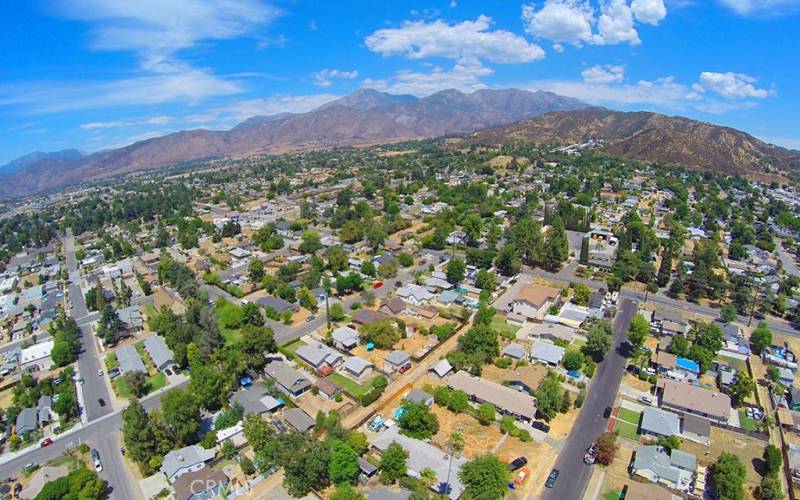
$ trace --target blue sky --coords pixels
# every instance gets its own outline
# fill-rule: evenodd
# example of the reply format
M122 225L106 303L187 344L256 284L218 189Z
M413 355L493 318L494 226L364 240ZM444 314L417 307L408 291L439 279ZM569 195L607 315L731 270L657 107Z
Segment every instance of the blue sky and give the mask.
M307 111L327 101L363 87L423 96L448 87L469 91L484 88L546 89L615 109L660 111L733 126L772 142L800 149L800 87L798 79L800 0L534 0L529 2L448 0L420 2L245 0L48 0L36 2L3 2L0 15L0 164L34 150L49 151L72 147L91 151L128 144L149 137L189 128L228 128L252 115Z

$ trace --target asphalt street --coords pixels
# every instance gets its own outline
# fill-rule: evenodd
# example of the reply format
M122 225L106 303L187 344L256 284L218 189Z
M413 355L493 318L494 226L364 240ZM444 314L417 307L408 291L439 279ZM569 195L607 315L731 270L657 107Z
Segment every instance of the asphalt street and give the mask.
M589 388L587 397L563 448L559 454L555 467L561 472L554 488L545 490L541 498L555 500L578 499L582 497L591 475L591 466L584 464L583 459L586 450L599 435L604 432L607 421L603 416L606 407L613 406L626 365L626 358L623 354L628 330L632 319L638 308L638 302L626 298L621 300L614 324L614 342L612 348L598 367L596 374Z
M80 356L77 363L79 372L84 382L78 386L83 394L84 408L88 421L87 427L78 432L78 438L83 439L82 431L87 431L84 442L98 450L104 467L100 476L107 481L112 491L112 498L132 499L141 498L140 490L132 481L126 470L120 451L120 436L118 432L121 426L120 421L112 428L95 424L97 420L112 414L109 391L104 379L105 375L98 375L98 371L104 371L90 325L97 319L98 313L89 313L80 285L80 274L76 257L74 238L69 229L62 243L69 275L69 299L71 303L71 314L80 327L84 352ZM63 445L57 442L49 447L37 451L45 451L58 444L62 447L67 447L70 440L66 440ZM26 455L23 465L31 461L40 462ZM104 406L100 404L99 399L104 400ZM55 457L57 453L44 456Z

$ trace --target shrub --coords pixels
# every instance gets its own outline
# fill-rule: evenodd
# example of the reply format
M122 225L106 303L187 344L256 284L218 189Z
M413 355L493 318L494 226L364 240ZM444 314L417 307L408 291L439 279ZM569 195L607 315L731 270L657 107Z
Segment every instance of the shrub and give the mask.
M583 368L583 372L586 377L591 378L594 376L596 370L596 366L597 366L595 362L589 359L588 358L585 365Z
M498 368L505 369L509 367L513 364L513 361L509 358L501 357L499 357L494 360L494 365L498 367Z

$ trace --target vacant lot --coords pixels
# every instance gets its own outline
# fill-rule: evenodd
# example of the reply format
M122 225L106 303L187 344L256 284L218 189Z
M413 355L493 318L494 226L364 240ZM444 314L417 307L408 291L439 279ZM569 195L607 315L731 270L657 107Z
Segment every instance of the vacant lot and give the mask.
M762 458L767 442L711 426L711 446L707 447L684 439L680 449L696 455L698 464L707 466L715 462L722 452L733 453L739 457L747 470L747 490L751 496L754 490L760 483L764 465Z
M451 433L455 431L461 432L465 437L463 455L469 458L479 454L490 453L500 441L503 435L497 426L482 426L470 415L461 413L457 414L433 404L432 411L437 417L440 425L438 433L432 438L432 442L441 448L446 449Z
M529 477L521 486L514 490L509 490L508 499L524 499L533 498L543 492L545 480L555 464L557 453L552 447L545 443L530 442L526 443L510 437L497 451L497 455L503 460L509 462L520 456L526 457L528 461L527 467L530 473ZM569 479L564 477L558 480Z

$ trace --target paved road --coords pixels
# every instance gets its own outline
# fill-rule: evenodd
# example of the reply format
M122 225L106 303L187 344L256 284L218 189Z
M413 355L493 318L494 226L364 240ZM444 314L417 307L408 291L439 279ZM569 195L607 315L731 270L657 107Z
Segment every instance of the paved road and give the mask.
M562 450L559 455L554 467L560 471L559 478L554 488L545 491L541 498L546 499L578 499L582 497L591 475L591 467L584 464L583 459L586 450L597 437L604 431L607 420L602 416L606 407L612 406L619 388L627 360L621 353L622 346L626 339L626 334L632 318L637 311L638 305L636 301L625 298L621 302L614 324L614 345L607 355L604 361L600 363L584 404Z
M793 256L787 254L782 247L782 243L779 239L775 239L776 247L778 254L783 266L784 271L796 277L800 277L800 270L796 264Z
M95 423L98 419L109 416L112 412L110 395L103 376L98 375L98 370L103 370L91 326L92 322L98 317L97 313L89 313L80 285L80 274L76 257L73 233L68 229L63 244L69 276L69 299L72 305L71 314L80 327L84 352L80 356L77 363L79 372L84 381L79 387L83 394L84 408L88 421L87 428L78 432L86 432L86 441L99 452L104 466L100 476L107 481L113 491L112 498L136 499L142 496L138 486L134 484L122 459L118 444L120 440L118 431L121 427L121 419L110 419L118 420L113 428L107 424L99 425ZM26 455L24 464L30 461L41 462ZM105 402L104 406L100 405L99 398Z
M17 477L26 463L34 462L41 465L71 449L83 443L98 449L103 467L103 472L99 475L109 482L113 490L111 498L116 499L137 499L142 497L139 490L125 471L118 445L118 432L122 426L121 410L102 416L78 430L64 437L55 437L53 444L45 448L37 448L25 454L0 465L0 478ZM148 411L160 406L163 395L170 391L164 391L142 400L143 407ZM188 385L188 381L180 384L174 388L182 388Z

